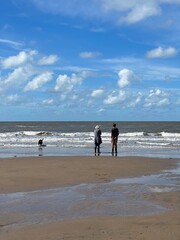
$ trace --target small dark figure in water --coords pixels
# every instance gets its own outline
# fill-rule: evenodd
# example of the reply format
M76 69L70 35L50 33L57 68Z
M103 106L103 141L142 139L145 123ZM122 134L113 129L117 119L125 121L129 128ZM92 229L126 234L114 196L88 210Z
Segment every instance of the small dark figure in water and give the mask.
M100 126L97 125L95 128L94 132L94 136L95 150L95 154L96 156L96 151L98 151L98 156L100 153L100 144L102 143L101 134Z
M41 139L38 141L38 145L41 146L43 145L43 139Z
M119 132L118 128L117 128L115 123L114 122L113 127L111 130L111 135L112 149L112 155L114 155L114 150L115 152L116 157L117 155L117 145Z

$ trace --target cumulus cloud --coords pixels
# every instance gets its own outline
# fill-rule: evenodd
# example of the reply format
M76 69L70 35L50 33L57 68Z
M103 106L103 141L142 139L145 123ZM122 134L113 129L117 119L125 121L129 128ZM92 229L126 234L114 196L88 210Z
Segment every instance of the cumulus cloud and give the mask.
M99 56L102 54L99 52L81 52L80 55L81 58L94 58Z
M56 80L56 84L54 88L55 91L64 92L62 93L67 93L71 92L71 91L75 86L76 85L80 85L83 81L83 80L89 76L90 76L90 73L88 71L84 71L78 74L73 73L71 76L65 75L67 74L61 75L60 74Z
M35 90L39 88L45 84L45 83L49 82L52 78L52 72L46 72L42 74L38 76L37 76L25 86L24 90L25 92L28 91Z
M169 105L170 103L168 96L169 95L165 92L159 89L155 89L157 90L150 90L149 94L147 98L145 98L145 102L144 106L147 107L151 107L155 106L160 107Z
M56 55L48 55L50 56L46 56L40 59L39 61L39 65L51 65L58 61L58 56Z
M132 70L126 69L121 69L123 70L119 71L118 75L119 77L118 84L120 88L122 88L126 87L131 84L131 82L137 79L137 77Z
M102 96L104 92L104 90L102 89L98 89L94 90L91 94L92 97L94 98L98 98Z
M121 103L125 101L127 97L127 93L126 92L121 90L121 92L120 90L117 94L115 91L113 92L109 95L108 96L104 101L104 104L111 105L117 104Z
M143 93L139 92L121 90L117 92L115 91L114 91L108 95L106 99L104 100L104 104L107 105L120 105L122 107L130 108L134 108L138 105L142 103L143 97Z
M33 56L37 54L37 51L33 50L29 50L31 51L23 51L19 52L19 54L15 56L11 56L2 60L1 63L2 67L6 69L8 68L12 68L17 67L21 65L22 65L27 62L27 61L32 59L32 55Z
M167 58L175 56L177 54L177 50L175 48L171 47L165 48L159 47L157 48L147 52L146 56L148 57L146 58Z
M55 91L70 92L72 90L73 86L72 82L71 77L69 77L65 74L63 75L59 75L56 81L56 84L54 89Z
M24 67L20 67L16 68L10 73L8 75L2 83L3 83L4 87L4 88L8 85L13 85L11 84L18 85L20 83L25 81L29 79L28 78L34 74L33 70L29 67L25 66Z

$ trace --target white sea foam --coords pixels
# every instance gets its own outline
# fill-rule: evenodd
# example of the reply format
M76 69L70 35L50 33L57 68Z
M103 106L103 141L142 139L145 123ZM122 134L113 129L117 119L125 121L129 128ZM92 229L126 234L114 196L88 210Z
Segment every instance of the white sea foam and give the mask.
M171 192L173 189L173 187L160 187L157 186L153 187L149 187L149 190L152 192L158 193L167 192Z
M50 124L43 126L39 124L33 126L32 124L27 125L19 124L17 128L13 128L12 126L10 130L7 126L1 130L0 135L0 157L4 154L12 154L16 155L20 152L24 154L30 154L32 153L37 154L38 148L38 140L43 137L44 143L47 147L43 149L43 153L48 154L62 154L60 153L70 154L70 152L74 153L74 151L80 152L82 148L83 149L87 149L82 153L86 153L90 152L90 149L94 149L94 134L93 130L88 132L88 124L83 123L78 128L82 131L78 131L74 127L73 122L73 129L68 128L70 125L67 124L67 129L62 125L57 125L57 127ZM149 130L151 132L139 131L134 132L132 127L129 132L120 132L118 143L118 147L120 154L130 155L134 155L137 153L156 153L160 152L166 155L174 154L178 155L180 147L180 133L167 132L159 131L154 132ZM111 146L111 134L108 127L106 131L102 129L102 140L103 142L101 146L102 151L109 153ZM18 131L11 131L15 129ZM85 129L82 129L83 125ZM9 129L6 132L5 129Z
M69 133L61 132L33 131L22 131L20 132L10 132L0 133L0 144L4 146L21 146L21 147L29 145L29 146L33 146L37 144L39 138L44 138L44 140L49 146L53 146L57 144L61 144L68 147L73 145L73 147L86 146L89 144L93 144L94 140L94 132L75 132ZM128 133L120 133L119 138L119 142L122 146L139 147L167 147L171 146L171 147L180 145L180 133L161 133L161 135L150 134L146 135L142 132L130 132ZM102 134L103 144L110 144L110 132L103 132Z
M176 138L180 138L180 133L171 133L167 132L163 132L161 133L163 137L169 137Z

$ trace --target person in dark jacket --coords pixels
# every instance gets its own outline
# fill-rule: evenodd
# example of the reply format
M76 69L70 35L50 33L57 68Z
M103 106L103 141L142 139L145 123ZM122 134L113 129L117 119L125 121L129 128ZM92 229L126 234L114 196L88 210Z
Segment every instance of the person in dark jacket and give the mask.
M96 152L97 150L99 156L100 152L100 144L102 143L101 134L100 126L98 124L95 128L94 132L94 136L95 150L95 154L96 156Z
M118 127L117 129L115 122L113 125L113 128L111 130L111 135L112 149L112 155L114 155L114 151L117 156L117 145L119 133Z

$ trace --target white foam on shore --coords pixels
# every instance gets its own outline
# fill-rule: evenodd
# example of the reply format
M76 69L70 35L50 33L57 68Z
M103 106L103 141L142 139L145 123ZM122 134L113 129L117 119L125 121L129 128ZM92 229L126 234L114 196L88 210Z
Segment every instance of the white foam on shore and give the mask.
M159 187L155 186L157 187L149 187L149 189L151 192L160 193L167 192L171 192L175 189L172 187Z
M93 154L94 144L94 132L73 132L39 131L18 131L16 132L6 132L0 133L0 157L22 156L26 156L49 155L53 156L62 155L82 155ZM129 132L127 133L120 133L118 142L119 156L127 155L142 156L176 157L180 156L180 133L168 133L164 132L156 133L134 132ZM102 154L107 155L106 153L110 154L109 153L111 149L111 137L110 132L102 132L102 141L101 150ZM44 138L44 143L47 147L43 151L39 152L38 145L38 141L40 138Z

